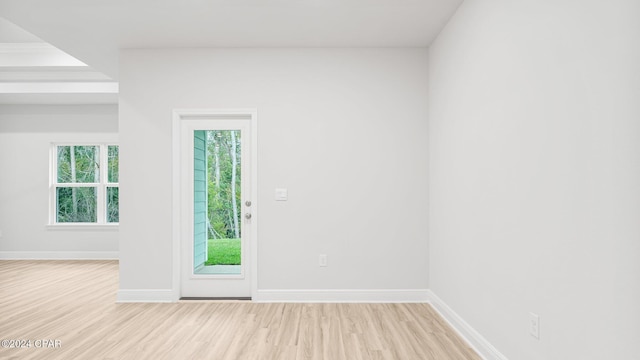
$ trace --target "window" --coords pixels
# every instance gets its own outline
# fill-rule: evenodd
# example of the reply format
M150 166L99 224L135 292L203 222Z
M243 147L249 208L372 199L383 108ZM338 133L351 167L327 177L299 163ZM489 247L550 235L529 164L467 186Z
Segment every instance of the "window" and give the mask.
M119 221L119 186L118 182L119 146L114 144L90 144L86 145L54 144L52 148L52 166L51 201L52 205L50 217L50 223L54 225L66 224L71 225L89 225L93 224L102 225L117 225Z

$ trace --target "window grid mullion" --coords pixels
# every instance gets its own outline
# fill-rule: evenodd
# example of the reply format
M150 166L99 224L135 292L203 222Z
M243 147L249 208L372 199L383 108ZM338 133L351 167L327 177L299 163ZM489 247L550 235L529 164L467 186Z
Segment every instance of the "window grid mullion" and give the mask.
M54 183L53 185L56 187L96 187L102 184L100 183Z

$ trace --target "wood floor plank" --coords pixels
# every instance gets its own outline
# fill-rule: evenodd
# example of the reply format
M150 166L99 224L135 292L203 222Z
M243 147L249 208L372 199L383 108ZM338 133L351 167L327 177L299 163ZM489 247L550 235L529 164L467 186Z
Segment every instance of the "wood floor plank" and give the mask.
M30 348L0 348L0 359L140 359L307 360L413 360L476 360L481 359L447 324L428 304L342 304L256 303L241 301L184 301L168 304L115 304L118 281L118 263L114 261L0 261L0 339L31 340ZM58 348L42 348L43 339L61 341Z

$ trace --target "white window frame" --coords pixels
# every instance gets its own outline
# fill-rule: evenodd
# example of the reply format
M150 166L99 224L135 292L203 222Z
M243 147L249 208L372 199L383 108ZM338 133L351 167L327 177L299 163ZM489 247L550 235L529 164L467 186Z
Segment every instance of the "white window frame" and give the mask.
M118 142L57 142L51 144L50 151L50 160L49 189L50 196L49 217L47 228L53 230L67 230L71 229L76 230L117 230L120 223L109 223L106 218L107 200L106 195L108 187L119 187L119 182L113 183L108 183L108 146L119 146ZM99 148L100 164L99 170L100 182L96 183L58 183L57 179L58 161L57 150L61 146L95 146ZM69 222L57 223L57 203L56 190L60 187L95 187L97 192L96 197L96 222L90 223L75 223Z

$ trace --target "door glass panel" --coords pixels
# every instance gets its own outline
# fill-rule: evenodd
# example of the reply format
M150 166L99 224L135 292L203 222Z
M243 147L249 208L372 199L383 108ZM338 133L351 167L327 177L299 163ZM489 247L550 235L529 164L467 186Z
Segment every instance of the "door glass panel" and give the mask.
M240 130L199 130L194 132L194 274L241 274L242 258L241 175L241 164L242 146Z

